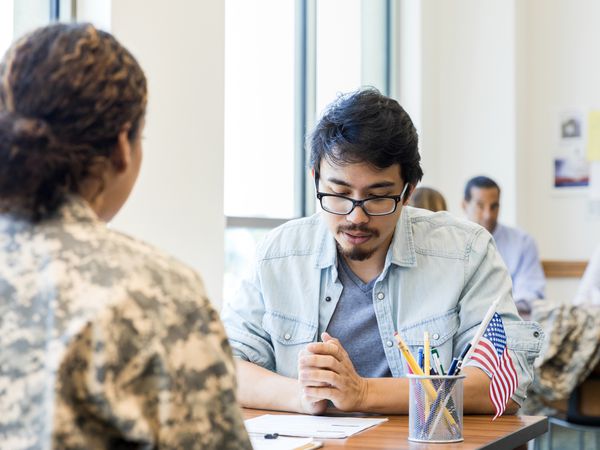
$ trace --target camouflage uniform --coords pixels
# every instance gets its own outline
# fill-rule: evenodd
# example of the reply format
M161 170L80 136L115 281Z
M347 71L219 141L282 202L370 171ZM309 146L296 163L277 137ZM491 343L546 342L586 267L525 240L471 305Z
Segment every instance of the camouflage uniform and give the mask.
M53 218L36 225L0 214L0 439L0 449L60 449L151 448L178 449L251 449L235 395L234 364L224 331L217 314L206 299L202 284L195 272L146 244L106 228L82 199L71 198Z
M554 304L549 301L538 300L533 303L532 314L532 319L538 322L544 330L547 337L544 343L539 357L535 362L535 377L530 389L527 400L520 413L555 415L558 411L548 403L567 399L573 390L588 377L600 361L600 305L574 305L567 303Z

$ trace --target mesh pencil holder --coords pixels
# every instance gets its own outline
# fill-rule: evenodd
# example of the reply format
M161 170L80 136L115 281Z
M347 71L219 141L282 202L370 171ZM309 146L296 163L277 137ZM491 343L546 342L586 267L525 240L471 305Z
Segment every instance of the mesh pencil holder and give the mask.
M463 440L463 382L466 375L450 376L422 376L411 374L406 376L409 381L409 440L419 442L438 443L459 442Z

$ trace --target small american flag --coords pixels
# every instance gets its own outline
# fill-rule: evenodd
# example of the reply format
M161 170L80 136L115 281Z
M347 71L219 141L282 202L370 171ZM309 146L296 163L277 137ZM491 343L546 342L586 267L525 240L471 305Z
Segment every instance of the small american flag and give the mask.
M471 359L479 363L493 375L490 384L490 398L496 409L496 414L493 420L502 415L508 402L515 390L518 384L518 379L513 362L506 348L506 336L502 320L499 314L495 313L484 333L472 354Z

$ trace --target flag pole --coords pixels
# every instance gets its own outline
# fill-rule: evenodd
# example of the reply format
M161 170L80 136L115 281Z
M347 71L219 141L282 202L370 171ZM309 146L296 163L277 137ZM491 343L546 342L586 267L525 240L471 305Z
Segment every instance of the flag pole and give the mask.
M462 365L465 365L471 357L471 356L484 333L496 310L499 303L502 298L502 294L500 294L492 304L489 308L476 333L471 341L469 350L462 360Z

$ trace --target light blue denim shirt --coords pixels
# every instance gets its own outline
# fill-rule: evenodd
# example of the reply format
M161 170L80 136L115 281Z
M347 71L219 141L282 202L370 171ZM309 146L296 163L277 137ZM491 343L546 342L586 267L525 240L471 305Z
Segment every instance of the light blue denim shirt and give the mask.
M453 355L457 356L472 338L491 303L501 294L502 299L497 311L502 317L507 335L507 344L519 378L519 385L512 399L521 404L533 376L533 360L539 355L544 333L537 323L521 321L512 299L510 277L489 233L478 225L458 219L445 212L434 213L404 206L387 254L384 268L374 285L373 300L383 347L393 376L398 377L406 374L406 368L394 341L394 332L398 331L415 354L423 342L423 332L429 331L432 346L437 347L444 366L449 367ZM273 230L259 247L253 276L243 282L238 295L223 306L222 317L235 356L254 363L284 376L296 378L298 353L309 343L316 342L329 323L342 290L337 271L337 252L334 238L320 216L324 212L305 218L291 221Z

